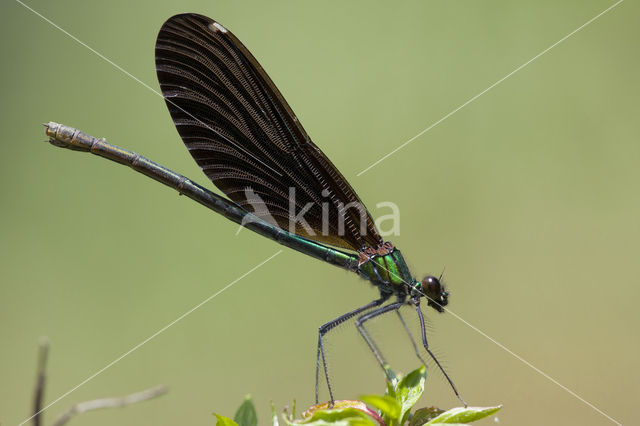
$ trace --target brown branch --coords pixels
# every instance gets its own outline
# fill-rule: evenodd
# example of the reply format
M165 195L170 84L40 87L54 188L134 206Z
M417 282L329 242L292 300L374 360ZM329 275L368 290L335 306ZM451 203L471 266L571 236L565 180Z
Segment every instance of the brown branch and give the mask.
M164 394L167 392L167 386L161 385L146 390L121 397L107 398L92 400L78 403L73 406L65 413L57 419L53 426L61 426L68 422L73 416L89 411L98 409L122 407L140 402L154 398Z
M42 418L41 414L42 410L42 402L44 398L44 391L46 379L46 364L49 348L49 341L46 337L41 339L39 347L38 362L36 384L34 391L33 408L33 416L32 418L34 426L41 426L42 422Z

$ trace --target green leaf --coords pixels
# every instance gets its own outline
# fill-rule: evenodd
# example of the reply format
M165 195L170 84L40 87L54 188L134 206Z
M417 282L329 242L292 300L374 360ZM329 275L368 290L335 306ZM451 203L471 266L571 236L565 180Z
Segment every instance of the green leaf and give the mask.
M424 407L426 408L421 408L415 411L409 423L409 426L420 426L424 425L445 411L435 407Z
M301 414L302 419L290 422L286 419L287 425L301 425L299 424L318 426L332 424L337 425L372 426L385 426L383 419L374 411L362 401L356 400L336 400L332 404L328 402L312 406Z
M304 425L317 426L374 426L371 422L365 419L348 417L347 418L336 420L330 420L328 421L321 419L316 420L310 423L303 423ZM299 423L291 424L295 426L299 425Z
M395 372L391 368L388 364L385 364L383 368L385 372L387 378L386 383L386 395L396 398L396 389L398 382L398 378Z
M465 424L461 423L429 423L430 426L462 426Z
M257 426L258 423L257 418L257 414L250 395L248 395L235 413L234 420L239 426Z
M488 407L460 407L454 408L443 413L434 418L426 424L430 425L443 424L452 424L469 423L489 416L500 410L502 406Z
M294 420L295 416L295 398L293 401L293 408L290 413L289 411L289 407L285 406L281 415L286 425L293 425Z
M289 413L285 411L281 414L281 415L284 422L287 426L291 426L294 425L293 421L290 417Z
M214 412L213 414L217 417L217 419L216 426L238 426L236 422L229 418L224 416L222 416Z
M407 419L411 409L417 402L420 398L423 392L426 378L426 367L423 365L417 369L404 376L398 383L395 390L396 399L401 406L400 424L404 424Z
M383 368L386 374L388 381L389 384L389 381L394 391L397 386L399 380L397 375L394 371L390 366L389 364L385 364Z
M278 416L277 415L274 403L271 401L272 422L272 426L279 426Z
M401 407L394 397L386 395L383 396L375 395L360 396L360 400L369 405L379 410L385 423L389 425L397 424L401 413Z
M395 386L392 382L388 381L386 383L386 395L391 397L395 399L396 397Z
M317 426L331 425L348 426L378 426L377 423L374 423L373 419L359 409L351 407L344 407L346 408L323 410L315 411L311 416L298 424Z

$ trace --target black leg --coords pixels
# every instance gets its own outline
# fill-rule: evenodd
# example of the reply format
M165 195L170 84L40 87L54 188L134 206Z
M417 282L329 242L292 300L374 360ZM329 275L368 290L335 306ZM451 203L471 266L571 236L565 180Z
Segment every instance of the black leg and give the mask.
M467 403L462 399L456 388L454 384L435 356L429 348L426 336L426 333L424 317L419 305L420 304L414 304L419 318L421 330L423 345L425 349L434 361L446 378L458 399L462 402L465 407L467 407Z
M417 357L420 361L426 368L426 363L424 359L422 357L415 341L410 330L407 325L402 315L401 314L399 308L396 312L409 338L414 349L414 351Z
M322 325L319 329L317 354L316 367L316 379L315 392L316 404L318 403L319 395L319 377L320 361L322 358L322 363L331 403L333 403L334 399L330 382L324 350L323 339L324 335L337 326L355 316L367 310L382 305L391 295L382 293L380 298L363 306L338 317Z
M364 326L359 330L365 341L374 354L381 361L383 365L388 365L388 364L377 344L369 332Z
M385 360L374 341L364 326L365 322L388 312L398 309L407 302L403 300L381 307L359 317L356 322L356 326L358 330L374 355L379 364L387 375L388 376L386 365L387 365Z

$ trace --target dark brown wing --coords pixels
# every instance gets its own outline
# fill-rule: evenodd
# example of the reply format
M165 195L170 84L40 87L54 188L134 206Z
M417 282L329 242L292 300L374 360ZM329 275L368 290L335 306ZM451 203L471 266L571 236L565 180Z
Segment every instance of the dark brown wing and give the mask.
M156 68L162 92L179 133L193 157L213 183L231 199L246 209L275 222L282 228L317 241L339 247L357 250L365 246L377 246L382 240L370 215L350 185L331 162L311 140L278 90L254 57L232 33L212 19L196 14L181 14L171 18L161 27L156 44ZM297 215L306 208L306 213L302 217L309 226L294 220L295 227L290 225L292 213ZM295 191L295 198L289 194Z

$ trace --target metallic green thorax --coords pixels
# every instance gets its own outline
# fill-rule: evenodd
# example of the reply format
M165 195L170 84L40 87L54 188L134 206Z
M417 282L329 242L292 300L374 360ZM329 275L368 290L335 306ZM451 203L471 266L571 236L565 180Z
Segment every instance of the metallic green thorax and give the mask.
M376 255L371 257L359 266L359 273L363 275L377 286L381 286L386 290L396 293L408 293L413 284L414 280L410 273L407 265L400 251L394 248L390 253L382 255Z

